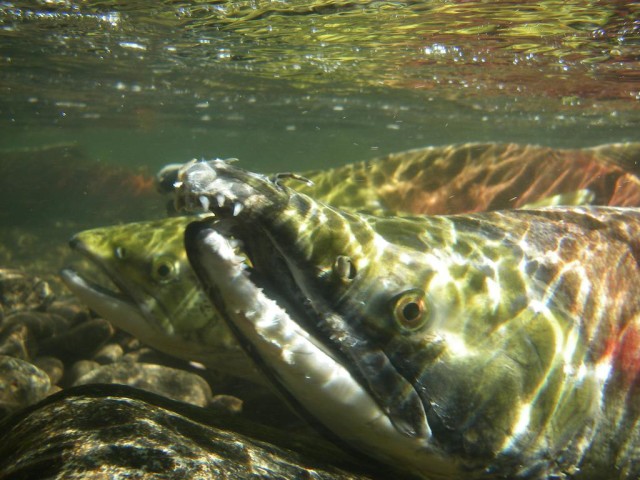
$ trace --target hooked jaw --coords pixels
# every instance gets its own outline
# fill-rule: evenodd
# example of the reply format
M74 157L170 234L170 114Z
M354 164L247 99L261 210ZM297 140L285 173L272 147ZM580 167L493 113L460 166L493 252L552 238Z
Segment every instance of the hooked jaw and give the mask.
M397 429L385 411L345 365L341 363L303 327L302 322L269 296L269 292L254 283L246 264L238 259L230 240L216 230L215 225L206 221L190 224L185 234L185 243L190 261L216 307L229 322L231 328L262 370L277 384L282 392L306 418L310 417L349 444L359 446L362 450L392 459L426 447L429 436L409 436Z
M271 205L275 198L282 197L282 190L275 184L269 183L267 176L241 170L231 166L229 161L216 159L209 162L191 161L178 170L176 182L174 183L175 191L175 204L176 210L207 210L220 213L231 213L232 217L238 216L243 209L247 208L254 212L260 211L263 207Z
M382 350L364 336L333 308L326 289L333 280L318 289L314 275L325 276L325 268L315 262L319 250L335 251L334 232L310 213L326 206L270 181L215 160L184 168L179 179L177 203L183 205L205 205L215 214L215 220L193 223L185 231L185 246L189 260L212 302L256 363L297 408L339 437L364 451L415 471L424 471L427 462L429 473L450 472L456 467L443 464L440 455L434 447L424 407L413 385L398 372ZM230 197L221 204L242 203L242 211L236 216L229 207L217 208L220 192ZM348 279L352 273L347 259L341 257L336 268L338 275ZM317 238L305 236L320 229L322 249L305 245ZM236 239L242 243L250 264L237 259ZM312 221L309 227L295 222L295 218Z

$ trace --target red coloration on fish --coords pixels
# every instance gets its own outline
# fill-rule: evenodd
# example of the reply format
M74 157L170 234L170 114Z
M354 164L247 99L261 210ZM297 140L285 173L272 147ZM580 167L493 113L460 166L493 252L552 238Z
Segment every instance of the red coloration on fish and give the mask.
M135 174L130 177L123 180L123 188L129 188L131 192L134 196L139 196L151 194L155 194L156 190L155 182L155 178L147 174Z
M329 170L302 173L305 177L314 181L314 186L290 184L295 189L336 206L388 213L406 213L427 215L469 213L525 207L556 196L563 197L560 203L573 205L571 195L586 191L591 195L590 204L606 206L640 206L640 143L613 144L583 149L556 149L544 146L490 143L472 143L461 145L423 148L394 154Z
M626 384L632 384L637 382L640 371L640 333L635 325L629 325L622 333L615 353L614 368L622 374Z
M381 194L388 204L406 204L406 210L420 214L450 214L462 212L474 212L510 208L518 208L554 195L588 189L595 194L594 205L640 206L640 182L635 174L629 172L624 165L618 165L606 159L600 163L596 151L558 150L542 147L523 148L517 145L497 146L484 152L469 150L466 158L458 154L431 162L426 169L404 182L390 183L381 189ZM401 171L398 178L404 178Z

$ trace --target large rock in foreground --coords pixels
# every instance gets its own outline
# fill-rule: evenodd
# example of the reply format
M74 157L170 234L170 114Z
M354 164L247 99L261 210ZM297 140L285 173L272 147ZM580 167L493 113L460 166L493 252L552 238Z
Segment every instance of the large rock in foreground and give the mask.
M333 445L320 441L273 430L232 417L212 414L204 410L129 387L117 385L87 385L62 391L4 421L0 426L0 478L56 478L63 479L84 478L241 479L269 478L347 480L364 480L372 477L362 472L362 466Z

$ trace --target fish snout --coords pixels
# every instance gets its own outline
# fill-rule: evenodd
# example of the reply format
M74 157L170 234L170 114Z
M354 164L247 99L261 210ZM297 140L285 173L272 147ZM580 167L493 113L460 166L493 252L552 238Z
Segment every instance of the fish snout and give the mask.
M83 244L83 242L79 239L77 235L73 235L69 240L68 244L69 246L72 250L80 250Z

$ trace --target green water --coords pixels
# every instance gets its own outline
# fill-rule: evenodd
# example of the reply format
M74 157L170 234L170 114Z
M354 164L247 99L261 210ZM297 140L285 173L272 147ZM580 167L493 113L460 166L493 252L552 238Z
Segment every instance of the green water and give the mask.
M56 1L12 1L0 3L0 151L73 142L94 164L147 168L150 173L168 163L188 161L193 158L238 157L246 168L263 171L296 171L333 166L412 148L475 141L534 143L560 147L579 147L640 139L640 8L636 2L553 1L521 2L311 0L186 2L142 0L133 2L64 0ZM64 174L26 165L18 190L0 208L41 223L36 207L24 205L45 182L64 185L75 177L72 165ZM56 224L70 224L68 231L101 224L99 209L89 223L82 221L75 207L51 213ZM64 187L45 193L51 205L64 201ZM15 181L0 162L2 182ZM86 196L105 195L87 184ZM5 220L3 230L17 226Z
M0 147L30 146L63 141L79 142L93 158L113 163L158 166L197 157L239 157L252 169L296 169L339 164L383 153L428 145L472 141L512 141L577 146L638 139L640 128L639 7L633 2L447 2L287 1L159 2L150 0L133 2L81 1L39 2L3 2L0 8Z

